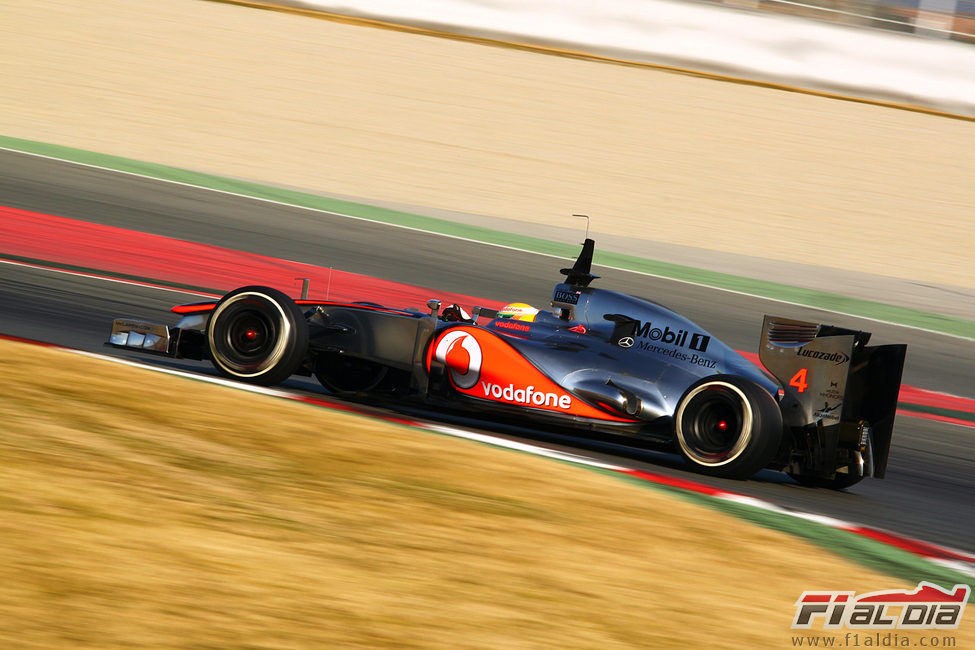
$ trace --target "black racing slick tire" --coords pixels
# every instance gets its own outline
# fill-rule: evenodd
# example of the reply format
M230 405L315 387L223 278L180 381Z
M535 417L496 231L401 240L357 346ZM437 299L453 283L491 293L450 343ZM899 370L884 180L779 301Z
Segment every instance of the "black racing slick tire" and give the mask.
M278 290L261 286L247 286L231 291L218 302L211 315L207 332L208 344L214 366L223 376L259 385L275 385L287 379L300 367L308 351L308 325L301 310L290 297Z
M686 391L678 403L674 418L674 435L680 453L698 472L714 476L739 479L746 479L769 464L776 454L782 441L783 425L780 409L772 396L758 384L746 378L730 375L716 375L699 380Z

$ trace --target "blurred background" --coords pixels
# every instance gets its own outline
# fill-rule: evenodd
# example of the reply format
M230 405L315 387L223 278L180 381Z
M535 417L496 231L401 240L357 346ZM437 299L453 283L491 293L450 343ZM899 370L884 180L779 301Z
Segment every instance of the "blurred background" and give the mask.
M724 4L770 12L797 16L839 24L852 25L913 34L931 38L940 38L975 43L975 2L971 0L809 0L802 2L787 0L727 0Z
M0 253L45 264L0 265L0 333L100 352L115 316L170 323L172 304L200 299L177 292L215 268L218 249L315 266L331 283L334 270L498 300L547 301L561 260L369 220L386 208L412 224L431 219L577 246L583 226L568 214L588 212L601 250L684 265L676 281L606 268L603 285L649 296L701 322L735 348L754 352L763 312L872 330L876 341L909 344L906 386L959 396L947 408L914 402L914 416L899 416L888 480L863 483L849 493L806 489L779 474L735 482L689 474L675 458L567 444L566 450L633 468L973 552L975 295L972 243L975 239L975 94L972 1L852 2L609 0L358 0L374 18L407 26L384 30L363 20L254 9L257 3L190 0L1 0L0 10L0 189L0 227L15 222L69 222L49 237L22 236L36 250L13 250L15 237L0 230ZM144 374L61 352L0 341L0 553L0 647L511 647L514 639L529 647L788 647L794 599L808 588L911 589L932 567L906 552L868 571L835 555L837 533L815 528L802 542L596 473L339 414ZM122 229L120 250L141 252L138 267L113 271L152 282L128 285L68 269L111 270L112 254L83 245L84 259L66 257L66 243L107 227ZM737 291L756 278L788 284L788 304L693 284L688 267L736 275ZM955 334L850 316L866 301L880 301L941 327L953 317ZM208 258L149 257L135 233L213 248ZM813 291L829 292L834 314L796 305ZM300 4L335 14L356 9L324 1ZM277 203L299 195L319 211ZM969 623L956 647L975 635ZM575 54L550 57L559 44Z

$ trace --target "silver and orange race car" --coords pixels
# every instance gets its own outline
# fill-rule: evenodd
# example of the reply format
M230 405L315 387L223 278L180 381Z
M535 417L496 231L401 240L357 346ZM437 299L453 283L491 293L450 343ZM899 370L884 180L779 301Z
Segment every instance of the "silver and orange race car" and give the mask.
M182 358L209 359L221 374L245 382L274 386L295 374L314 375L327 390L342 397L421 403L434 410L463 411L484 418L515 418L585 432L608 433L673 447L698 471L717 476L745 479L764 467L785 471L804 484L844 489L868 476L884 477L906 345L867 346L870 333L765 315L760 342L761 369L695 323L650 300L591 286L594 242L587 238L579 257L554 289L550 311L537 311L525 305L511 305L499 311L474 307L470 315L455 304L442 310L439 300L429 300L427 310L391 308L373 303L345 303L291 298L277 289L260 286L239 287L217 301L176 306L172 310L183 318L173 327L129 319L114 320L109 345Z

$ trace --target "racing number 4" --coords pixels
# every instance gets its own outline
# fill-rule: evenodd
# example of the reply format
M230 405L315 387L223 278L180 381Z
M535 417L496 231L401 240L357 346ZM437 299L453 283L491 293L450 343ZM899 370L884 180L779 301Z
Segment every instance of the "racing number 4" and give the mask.
M789 386L796 388L799 393L803 393L808 388L807 377L808 372L806 368L802 368L790 379Z

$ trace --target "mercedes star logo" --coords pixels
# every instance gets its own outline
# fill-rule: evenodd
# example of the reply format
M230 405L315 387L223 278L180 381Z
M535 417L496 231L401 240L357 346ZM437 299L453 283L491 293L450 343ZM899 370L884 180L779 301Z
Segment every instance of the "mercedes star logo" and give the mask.
M619 347L625 348L629 348L633 346L634 342L633 337L626 336L628 337L623 337L618 340Z

